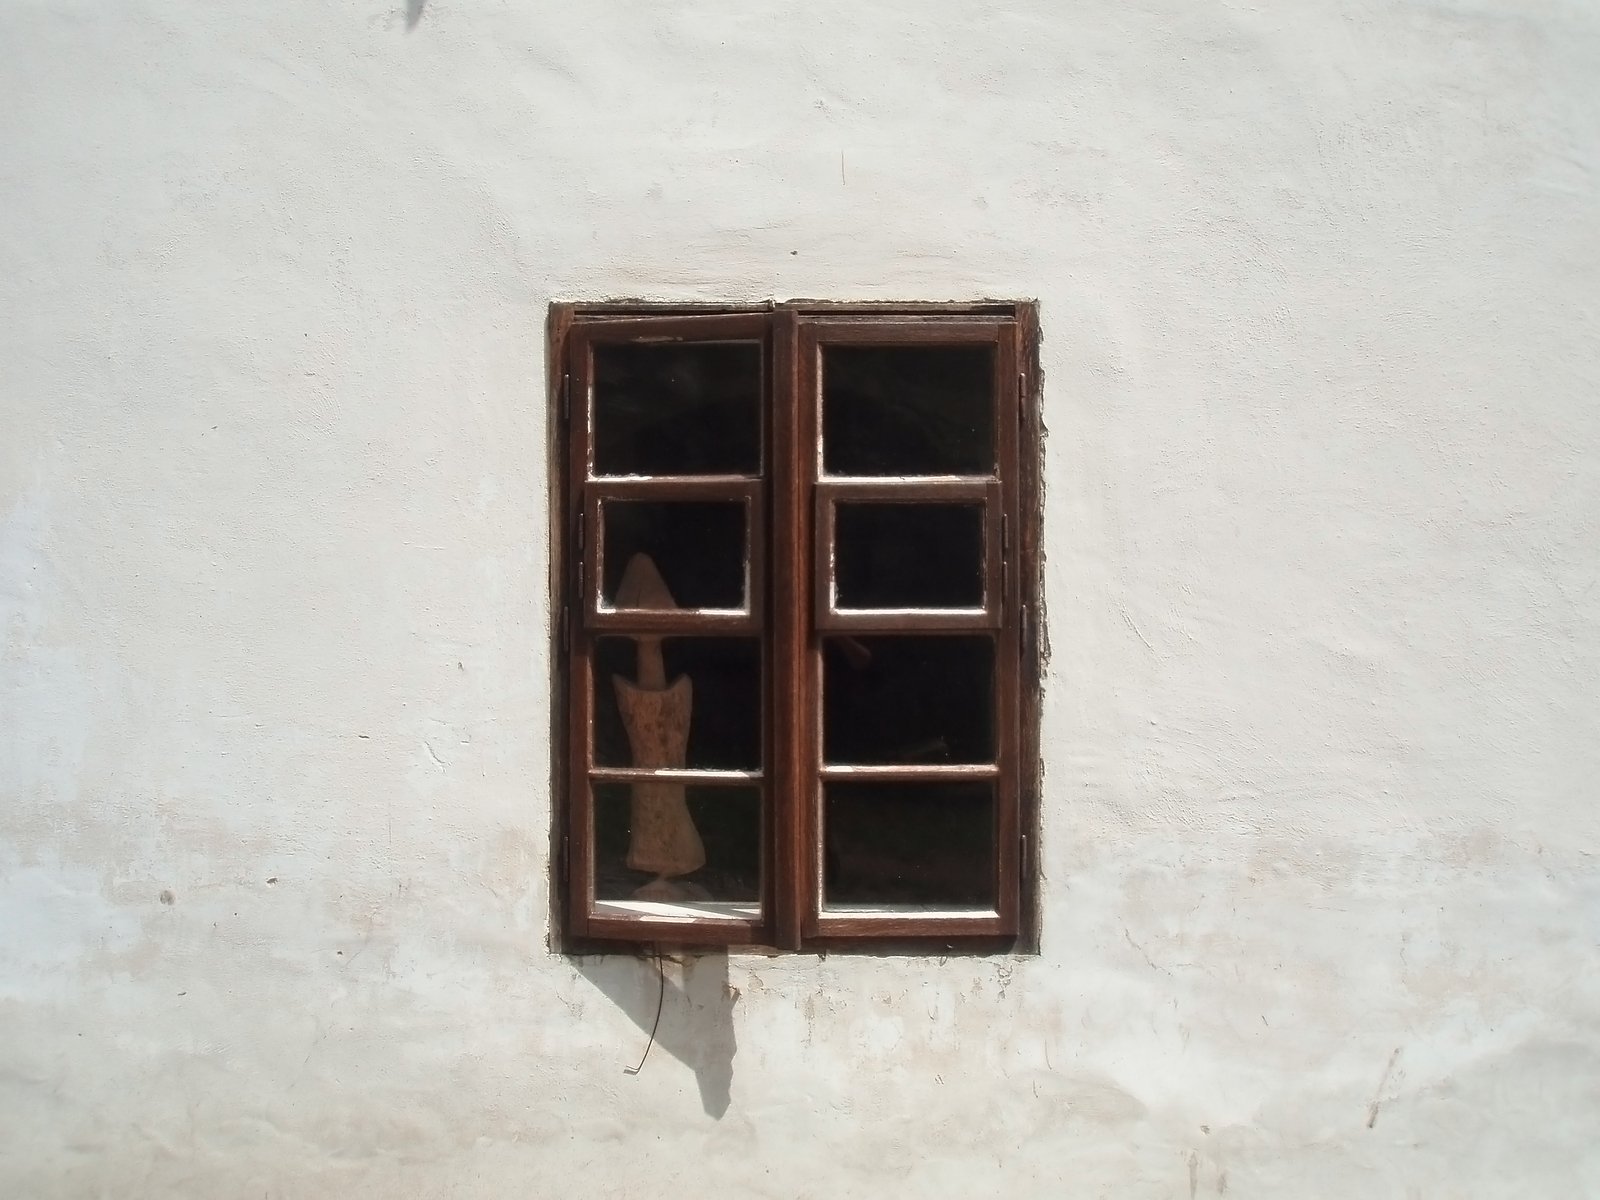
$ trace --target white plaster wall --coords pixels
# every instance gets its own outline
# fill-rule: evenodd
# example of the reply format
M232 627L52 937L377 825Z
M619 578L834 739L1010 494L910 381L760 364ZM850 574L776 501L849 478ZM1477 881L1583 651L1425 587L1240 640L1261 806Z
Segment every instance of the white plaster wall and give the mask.
M1600 8L1577 0L1204 2L1164 0L739 4L691 2L10 0L0 7L0 1186L3 1197L1574 1197L1600 1195L1600 204ZM551 299L969 298L1041 299L1048 441L1043 953L1018 959L704 958L672 973L659 1043L636 1078L657 984L646 963L559 958L548 951L549 696L543 316Z

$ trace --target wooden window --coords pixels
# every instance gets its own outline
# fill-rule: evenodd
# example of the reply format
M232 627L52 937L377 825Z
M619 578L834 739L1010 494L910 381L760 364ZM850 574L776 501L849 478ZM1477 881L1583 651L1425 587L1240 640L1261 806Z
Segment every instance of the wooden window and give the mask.
M570 949L643 942L753 944L789 949L899 944L936 951L1017 945L1033 938L1031 841L1037 766L1037 333L1032 304L898 308L784 304L746 311L555 305L550 316L552 384L561 412L558 499L557 847L559 920Z

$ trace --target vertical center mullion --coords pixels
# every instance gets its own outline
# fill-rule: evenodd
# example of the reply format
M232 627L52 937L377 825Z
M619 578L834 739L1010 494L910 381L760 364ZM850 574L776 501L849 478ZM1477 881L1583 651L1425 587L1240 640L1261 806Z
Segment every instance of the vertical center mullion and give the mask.
M767 804L772 820L773 937L781 948L798 949L813 912L807 893L811 845L808 796L815 772L809 768L811 671L808 660L810 635L806 599L808 593L809 489L814 472L815 439L811 429L808 373L802 366L810 338L802 332L796 312L787 308L775 314L768 459L772 489L769 598L772 668L769 673L772 767Z

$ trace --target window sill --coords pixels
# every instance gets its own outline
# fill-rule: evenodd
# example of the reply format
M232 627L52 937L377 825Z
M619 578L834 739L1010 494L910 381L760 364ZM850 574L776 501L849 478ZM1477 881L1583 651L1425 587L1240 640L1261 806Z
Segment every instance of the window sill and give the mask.
M709 920L752 922L760 920L760 905L756 902L683 901L671 902L643 900L604 900L595 902L592 914L597 917L628 917L685 923Z

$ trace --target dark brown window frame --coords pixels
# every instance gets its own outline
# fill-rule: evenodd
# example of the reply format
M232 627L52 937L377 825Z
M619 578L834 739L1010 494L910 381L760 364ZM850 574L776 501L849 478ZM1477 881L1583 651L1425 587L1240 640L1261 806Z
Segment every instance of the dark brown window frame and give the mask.
M1039 777L1041 423L1039 414L1038 319L1034 302L846 304L800 301L752 306L676 305L621 301L550 306L548 336L552 461L553 860L552 915L555 945L569 953L616 953L651 945L748 946L765 950L952 952L1030 951L1038 946L1036 840ZM594 781L626 782L648 772L590 765L589 654L593 637L621 628L758 634L765 672L761 919L697 923L595 914L587 790ZM589 344L610 341L730 339L761 340L766 378L762 477L590 478L588 468ZM994 481L824 477L821 469L817 366L823 344L940 344L986 342L996 345L997 465ZM979 778L996 780L996 907L991 916L819 912L818 798L823 780L840 778L890 780ZM817 713L821 633L981 629L997 635L996 753L993 765L840 767L821 764ZM839 499L981 499L985 506L984 601L981 610L900 614L891 621L832 605L820 570L831 505ZM670 495L723 498L739 489L747 504L750 588L745 612L623 614L596 607L599 548L591 543L601 497ZM686 784L760 778L760 773L680 770L671 777Z

